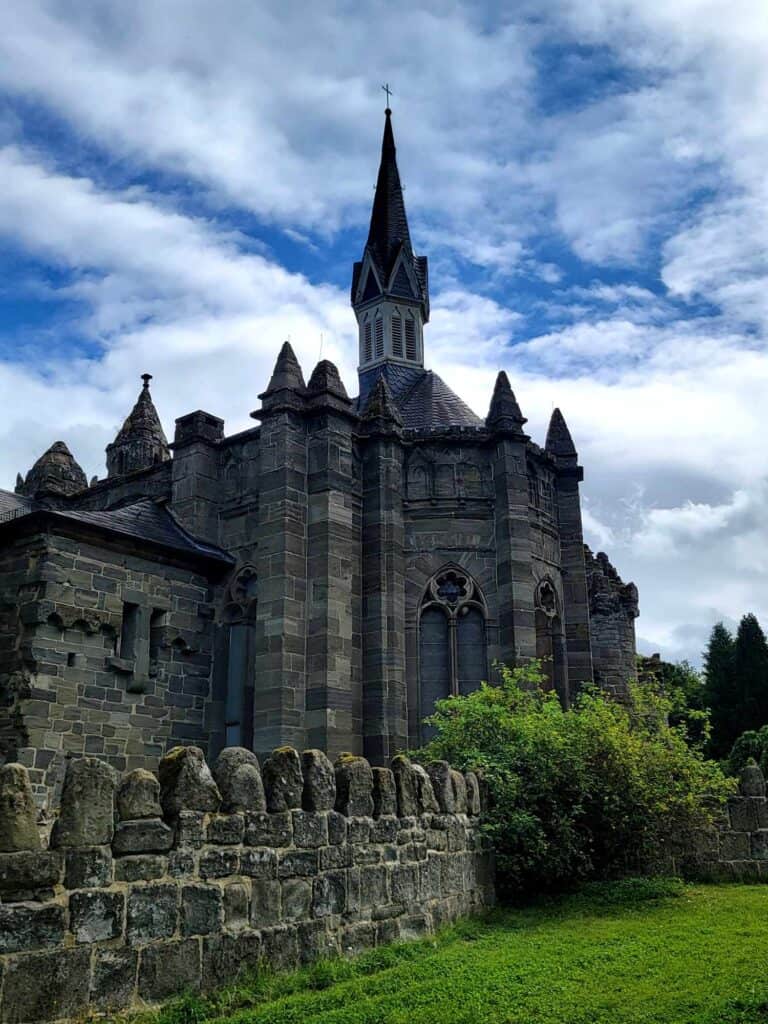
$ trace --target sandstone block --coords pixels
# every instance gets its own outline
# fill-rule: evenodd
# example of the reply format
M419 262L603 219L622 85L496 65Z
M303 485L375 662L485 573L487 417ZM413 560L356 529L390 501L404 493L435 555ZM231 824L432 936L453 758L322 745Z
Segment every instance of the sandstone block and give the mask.
M138 951L131 949L96 949L94 958L91 993L91 1004L102 1010L121 1009L130 1005L135 987L138 962Z
M278 852L278 878L299 877L307 877L316 875L318 871L318 853L316 849L306 850L282 850Z
M198 991L201 981L200 949L198 940L191 938L178 941L161 943L149 946L141 951L138 979L138 997L149 1002L157 1002L186 991Z
M64 884L67 889L97 888L110 885L112 880L113 863L111 850L107 845L81 848L70 849L65 852L65 869Z
M14 953L20 951L42 949L60 944L64 937L64 908L57 904L40 904L23 902L0 906L0 954Z
M221 751L213 767L213 777L220 790L224 811L266 811L266 801L263 781L257 756L250 750L240 747L230 747Z
M293 821L291 811L270 814L258 812L245 813L245 831L244 840L247 845L258 846L283 847L291 845L293 834Z
M479 816L481 812L480 790L479 783L477 776L474 772L469 771L465 773L465 779L467 799L467 813L471 816Z
M174 831L170 828L159 818L145 818L140 820L131 820L119 822L116 828L112 846L113 851L116 856L128 854L157 853L163 853L171 849L174 839Z
M136 945L172 936L176 930L178 911L178 887L173 884L152 884L132 889L128 896L126 937L129 945Z
M390 769L382 767L372 767L373 785L373 801L374 805L373 816L378 818L397 814L397 799L394 776Z
M0 767L0 852L37 851L42 847L37 826L37 814L27 768L17 763L9 763Z
M295 749L286 746L275 749L265 762L263 768L263 777L268 811L277 813L301 807L304 782L299 755Z
M251 923L254 928L260 928L279 922L281 914L281 885L279 881L264 879L255 879L252 884L251 903Z
M160 800L164 815L169 818L176 818L183 809L201 812L215 812L220 808L221 796L200 748L193 746L172 748L159 762L159 776L161 792Z
M455 807L453 785L451 777L451 769L449 763L443 760L430 762L427 766L427 770L432 782L440 813L449 814L454 813Z
M455 813L460 814L467 814L467 801L466 782L462 773L455 769L451 769L451 778L454 796Z
M328 813L328 823L329 843L332 845L340 845L346 843L347 831L347 819L341 814L335 810Z
M335 763L336 785L336 811L349 818L359 816L370 817L373 813L373 776L369 762L364 758L349 754L342 754Z
M175 821L175 829L174 846L179 847L189 847L193 849L199 849L205 841L205 816L203 812L182 810L178 815Z
M223 896L224 924L227 929L237 930L247 927L249 922L250 890L247 884L242 882L232 882L224 887Z
M114 833L114 808L117 777L113 767L93 757L84 757L68 761L63 785L59 816L52 831L51 848L72 847L83 847L110 844Z
M307 811L319 812L332 810L335 806L336 794L336 780L334 767L323 751L311 749L302 752L302 763L304 782L302 798L302 807Z
M245 826L244 814L240 813L212 814L207 827L207 842L223 845L236 845L243 841Z
M220 928L223 918L223 899L221 890L216 886L200 884L191 884L182 886L181 899L181 932L185 936L209 934L216 931Z
M240 857L238 849L223 847L225 848L208 848L201 853L199 863L199 876L204 879L225 877L238 873Z
M414 816L418 814L418 794L416 777L410 760L403 755L398 755L391 760L391 768L394 776L397 799L398 814L401 818Z
M292 811L293 817L293 824L294 844L301 848L317 848L328 844L328 825L327 814L301 810Z
M413 764L412 767L416 782L418 814L429 814L438 812L440 808L437 801L430 777L424 767L419 764Z
M168 858L162 855L148 854L121 857L115 862L114 871L116 881L132 882L137 881L148 881L163 877L168 869Z
M240 874L254 878L268 878L272 879L277 877L277 851L268 847L263 847L243 850L240 859Z
M768 807L764 798L756 797L737 797L729 800L728 805L728 811L731 828L737 831L753 831L760 828L768 828Z
M162 813L160 805L160 784L156 777L150 772L144 769L138 768L124 775L119 785L117 792L117 810L119 820L124 821L148 818L159 818Z
M309 917L312 892L311 884L304 879L293 878L282 881L282 889L281 898L283 919L291 921L305 919Z
M261 935L255 931L243 931L235 935L214 935L204 939L202 947L202 986L205 992L235 983L242 974L254 971L258 968L261 955Z
M317 918L343 913L346 908L346 882L344 873L340 871L335 872L331 871L323 874L313 880L312 907L312 915Z
M20 851L12 853L0 853L0 894L5 901L34 898L36 893L46 893L61 880L64 857L57 851Z
M298 931L296 926L282 925L266 929L262 933L262 947L264 958L278 970L284 970L294 967L299 961L300 957L298 945Z
M125 898L123 892L112 892L99 889L95 890L73 892L70 897L69 905L70 913L70 928L77 943L92 943L119 937L122 933L122 926Z
M742 770L740 777L740 791L743 796L750 797L766 797L766 783L760 767L753 762L746 765Z
M83 1014L88 1001L90 977L90 949L84 948L33 954L10 961L6 966L3 988L3 1024L27 1024L31 1022L78 1017Z

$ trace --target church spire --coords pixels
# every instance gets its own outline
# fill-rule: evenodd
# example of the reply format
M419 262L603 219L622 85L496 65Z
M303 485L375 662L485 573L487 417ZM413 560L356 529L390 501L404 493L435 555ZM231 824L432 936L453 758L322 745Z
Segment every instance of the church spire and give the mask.
M423 368L423 326L429 318L428 274L427 258L414 255L397 161L390 107L386 111L380 163L368 235L362 260L354 264L352 287L352 305L358 321L360 350L359 367L361 371L391 362Z
M132 410L115 439L106 449L108 477L114 477L149 468L154 465L166 461L171 458L168 443L150 393L149 385L152 375L144 372L141 376L143 384L137 400Z

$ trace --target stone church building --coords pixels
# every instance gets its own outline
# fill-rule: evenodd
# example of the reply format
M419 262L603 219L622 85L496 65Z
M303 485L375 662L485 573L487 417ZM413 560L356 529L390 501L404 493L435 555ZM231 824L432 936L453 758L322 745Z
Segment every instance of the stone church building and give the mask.
M320 361L307 381L289 344L283 345L250 430L227 436L221 418L199 410L179 418L169 445L152 401L147 373L135 406L106 452L107 476L89 482L65 442L55 442L11 491L0 491L0 760L18 760L30 767L41 802L55 789L67 755L96 754L120 769L151 767L170 745L196 743L212 758L223 745L246 745L262 755L280 744L362 753L376 764L425 737L422 721L439 697L469 691L494 675L493 663L543 658L548 681L566 705L581 686L594 681L621 698L635 669L636 588L623 582L603 554L593 557L583 542L579 492L582 470L563 415L555 409L543 448L531 440L507 375L500 372L483 420L426 365L429 312L428 259L413 253L388 110L369 235L352 275L351 305L359 327L359 396L349 397L333 363Z

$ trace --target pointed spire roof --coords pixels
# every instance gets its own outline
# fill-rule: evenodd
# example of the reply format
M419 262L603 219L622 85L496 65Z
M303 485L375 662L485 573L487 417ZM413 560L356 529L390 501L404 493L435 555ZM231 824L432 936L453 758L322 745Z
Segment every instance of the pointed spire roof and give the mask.
M16 492L31 497L47 494L53 494L67 496L88 488L88 483L84 472L73 456L66 444L62 441L56 441L34 464L23 482L17 477Z
M488 427L503 430L509 430L523 435L522 426L527 422L521 411L511 387L507 374L503 370L498 373L486 422Z
M300 365L290 343L286 340L281 347L267 390L265 394L284 389L305 390L305 383Z
M350 400L334 362L327 360L321 360L316 366L311 376L307 389L311 394L329 392L346 400Z
M382 144L381 157L371 218L367 245L384 275L388 275L401 244L405 244L410 252L411 244L402 188L396 158L396 150L391 121L391 111L388 107L385 112L385 123Z
M371 432L399 432L403 427L403 421L393 397L385 377L381 375L377 379L362 413L362 421L364 428Z
M545 445L545 450L554 456L567 457L575 457L577 453L571 435L564 418L559 408L555 408L550 419Z
M107 467L109 476L121 475L147 468L170 459L170 452L166 436L150 393L149 385L152 375L144 372L141 376L143 384L137 400L131 412L124 422L113 443L107 446Z

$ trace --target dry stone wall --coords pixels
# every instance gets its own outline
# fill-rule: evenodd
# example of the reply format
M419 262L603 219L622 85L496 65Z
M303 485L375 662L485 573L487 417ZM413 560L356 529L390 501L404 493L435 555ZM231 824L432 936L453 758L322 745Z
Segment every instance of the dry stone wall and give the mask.
M447 921L493 904L493 864L479 834L480 793L477 778L437 762L426 770L398 756L389 768L373 768L361 757L343 754L333 765L319 750L276 749L261 768L255 755L242 748L227 748L210 770L199 747L175 747L160 761L157 775L140 767L120 777L110 765L91 756L69 760L63 786L60 811L47 845L41 842L29 774L21 764L0 767L0 1023L9 1024L72 1019L85 1013L153 1003L184 991L204 991L234 981L240 972L265 962L279 968L425 934Z

